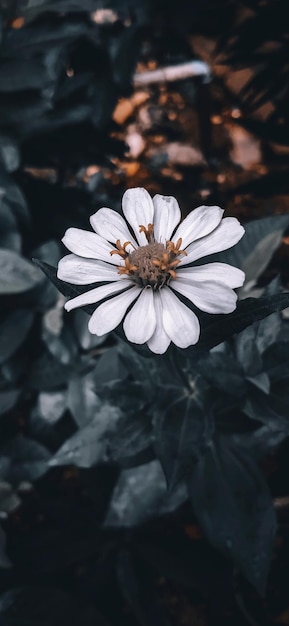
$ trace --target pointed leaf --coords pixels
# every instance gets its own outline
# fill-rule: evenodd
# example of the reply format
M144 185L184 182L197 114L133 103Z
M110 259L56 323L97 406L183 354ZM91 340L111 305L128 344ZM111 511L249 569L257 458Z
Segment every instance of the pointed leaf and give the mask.
M218 254L218 260L240 268L245 272L246 278L245 284L238 292L246 294L246 286L252 286L256 281L268 264L270 259L281 242L282 236L284 232L289 225L289 215L279 215L251 221L246 224L245 235L233 248Z
M194 354L209 350L229 338L236 333L240 332L258 320L263 319L275 311L280 311L289 306L289 293L282 293L271 296L263 296L259 298L248 298L239 302L235 311L229 315L207 316L204 318L200 339L196 346L186 350L188 354Z
M90 372L88 375L81 377L79 376L71 377L68 387L67 406L69 408L76 423L81 428L89 424L95 419L101 409L102 403L95 391L95 383Z
M231 557L247 579L262 594L264 593L272 554L273 543L276 530L276 521L274 509L268 488L259 469L250 456L245 451L231 444L229 438L224 437L209 446L206 452L197 462L192 472L188 485L193 507L200 524L211 543L225 554Z
M34 267L32 263L12 250L7 250L2 248L0 251L0 295L9 294L19 294L34 288L37 285L43 280L40 272Z
M200 406L186 395L181 395L171 404L164 410L157 411L154 420L154 445L157 456L161 463L170 490L187 476L195 460L199 455L211 436L211 430L203 410Z
M127 468L142 465L146 462L152 460L155 456L152 444L152 437L150 421L147 415L138 414L137 416L134 412L127 415L126 413L121 420L116 431L112 435L109 445L109 456L112 461L120 464L123 468Z
M18 389L12 389L14 390L2 391L0 393L0 416L10 411L16 404L20 395L20 390Z
M102 463L108 461L108 449L110 438L117 427L121 414L120 410L116 407L107 405L103 405L89 424L86 425L69 438L65 442L50 461L50 466L73 465L85 468L89 468L98 463Z
M243 370L247 376L253 376L258 375L262 368L262 360L257 348L255 341L255 330L253 326L249 326L242 332L237 335L235 339L235 346L238 363L242 366Z
M154 460L150 462L135 468L123 470L115 487L105 521L105 527L132 527L140 525L155 517L175 511L187 498L187 492L184 484L180 485L170 494L168 494L165 478L158 460Z
M51 455L47 448L35 441L19 435L2 446L0 450L0 456L3 458L8 458L10 463L5 474L5 480L17 484L22 481L29 481L37 479L45 473L48 469L48 465Z
M254 385L249 391L243 410L244 413L253 419L261 422L269 426L274 430L280 430L289 435L289 403L280 396L271 392L270 395L265 394Z

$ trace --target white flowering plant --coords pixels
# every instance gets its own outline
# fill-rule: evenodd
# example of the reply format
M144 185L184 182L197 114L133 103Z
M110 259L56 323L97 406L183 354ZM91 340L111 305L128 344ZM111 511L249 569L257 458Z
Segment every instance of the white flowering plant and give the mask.
M211 314L227 314L235 310L237 297L233 289L241 286L245 278L244 272L225 263L211 263L198 266L194 262L213 253L220 252L235 245L244 234L244 230L235 217L222 219L223 210L218 207L200 206L189 214L181 224L181 211L175 198L157 195L152 199L144 188L128 189L123 196L122 205L124 217L109 208L102 208L90 219L94 232L88 232L73 228L68 229L62 241L72 254L65 256L59 263L57 277L64 281L79 285L107 283L70 300L64 307L68 310L89 304L97 305L89 321L89 331L99 336L113 330L123 321L123 330L128 341L137 344L146 344L153 353L164 354L172 341L178 348L186 348L197 343L200 335L200 325L196 314L177 297L183 296L199 309Z
M87 372L79 367L70 406L77 416L78 431L61 446L49 464L57 466L71 463L85 468L102 463L117 465L121 472L103 523L105 527L134 527L154 517L177 510L189 499L201 528L211 543L232 560L240 572L263 594L265 588L276 527L275 513L268 488L257 462L289 435L289 400L278 365L281 353L285 363L282 334L284 327L280 311L289 306L289 296L275 279L259 297L248 297L262 270L260 251L269 259L288 223L288 215L250 222L245 229L235 217L223 217L224 210L217 206L201 206L193 209L183 220L177 200L170 196L155 195L153 199L144 188L127 189L122 199L122 214L103 206L90 219L92 231L70 227L62 240L69 253L63 256L56 269L40 261L35 261L67 298L64 308L73 316L80 307L89 314L88 328L98 347L108 345Z

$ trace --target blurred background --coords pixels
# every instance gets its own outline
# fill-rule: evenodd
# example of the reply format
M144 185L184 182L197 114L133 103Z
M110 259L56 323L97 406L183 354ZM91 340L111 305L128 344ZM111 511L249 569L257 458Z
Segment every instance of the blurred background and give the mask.
M184 214L200 204L218 204L243 222L289 212L289 37L286 0L0 0L0 480L0 588L0 623L11 626L103 625L156 626L289 623L288 593L285 581L288 574L288 524L285 518L277 571L270 584L270 622L265 607L248 588L243 589L257 616L253 622L236 587L232 589L226 561L205 542L188 506L164 500L158 472L149 477L158 491L151 498L151 489L133 494L139 507L138 512L120 483L118 463L107 463L103 429L107 412L90 428L90 420L100 408L97 388L106 380L119 378L122 366L112 337L97 338L88 334L86 313L77 310L67 316L63 311L64 298L31 261L34 256L55 267L65 251L60 241L66 228L72 226L87 229L89 216L103 205L119 210L122 194L129 187L143 186L150 192L176 196ZM280 273L282 284L288 286L289 237L279 235L271 261L266 250L260 253L259 288ZM288 453L287 444L277 460L270 458L265 468L272 487L282 484Z

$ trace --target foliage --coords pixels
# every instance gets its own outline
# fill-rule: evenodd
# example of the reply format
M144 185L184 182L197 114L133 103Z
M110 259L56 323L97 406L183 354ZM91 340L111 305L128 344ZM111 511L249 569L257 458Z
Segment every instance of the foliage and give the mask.
M101 205L118 207L124 181L105 185L101 171L86 182L85 167L96 164L113 171L113 158L123 156L125 146L111 117L119 97L130 95L141 43L152 38L161 62L187 58L189 33L217 35L222 27L223 42L229 37L239 4L229 0L200 2L170 3L116 0L110 5L108 22L99 22L94 14L105 5L95 0L28 1L3 4L3 33L0 51L0 412L0 514L0 576L3 587L0 602L0 619L5 625L79 623L86 625L126 623L136 623L159 626L171 623L157 591L156 579L163 577L194 592L216 596L215 586L221 571L231 585L233 569L264 595L276 529L276 514L261 464L289 437L289 400L288 321L281 311L289 306L289 295L276 277L264 290L258 282L289 225L288 215L264 217L246 223L247 234L235 248L219 255L217 259L244 268L247 278L235 313L224 316L201 315L201 342L185 352L170 348L168 358L153 359L148 351L127 345L119 328L113 336L98 338L87 333L87 311L63 312L64 299L81 291L56 279L55 268L64 251L59 241L67 226L87 227L88 216ZM263 85L269 62L274 65L276 57L257 50L256 32L266 41L266 27L272 17L272 3L252 2L245 3L253 12L227 50L232 65L256 64L256 78L242 95L248 113L241 123L269 141L280 141L280 130L277 113L267 122L256 122L250 113L274 92L280 115L284 113L287 96L279 91L280 76L270 66L273 82ZM268 173L267 188L258 177L240 186L237 193L269 194L273 188ZM192 194L203 186L202 172L196 171L188 186ZM279 190L287 189L288 175L283 171L274 174ZM190 531L197 521L201 541L192 541ZM279 14L274 21L276 38L283 23ZM285 123L280 142L287 144ZM257 299L253 291L257 286L263 292ZM16 20L24 18L24 24L18 29ZM265 30L255 30L260 20ZM221 204L222 193L213 200ZM193 88L192 103L199 86ZM284 37L281 50L289 43Z

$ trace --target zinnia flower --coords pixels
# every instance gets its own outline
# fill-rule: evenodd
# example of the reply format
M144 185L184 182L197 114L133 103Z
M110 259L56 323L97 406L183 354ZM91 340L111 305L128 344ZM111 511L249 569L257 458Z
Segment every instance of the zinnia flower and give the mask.
M245 231L236 218L230 217L222 219L223 210L216 206L201 206L195 209L180 223L181 213L176 198L169 196L155 195L153 200L144 188L128 189L123 196L122 207L125 220L120 214L109 208L102 208L89 218L95 233L71 227L66 232L62 242L72 253L61 259L58 268L58 278L76 285L89 285L93 283L104 283L68 301L65 305L66 310L90 304L98 305L90 318L88 326L91 333L100 336L116 328L123 319L124 334L130 342L138 344L146 343L152 352L161 354L166 351L171 341L181 349L197 343L200 333L198 316L179 299L178 294L182 295L202 311L213 314L226 314L235 310L237 297L233 289L242 285L245 277L243 271L227 264L219 262L190 266L198 259L227 249L238 243Z

